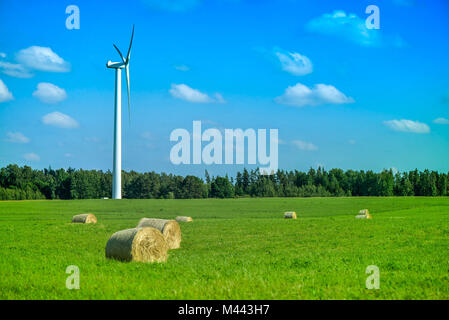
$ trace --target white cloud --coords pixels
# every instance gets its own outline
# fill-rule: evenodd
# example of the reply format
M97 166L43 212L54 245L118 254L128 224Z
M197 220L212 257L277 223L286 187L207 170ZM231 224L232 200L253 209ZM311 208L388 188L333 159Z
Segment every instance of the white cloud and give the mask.
M309 74L313 71L313 67L312 63L309 58L298 53L292 52L286 52L277 51L275 54L279 60L281 64L283 70L292 74L298 76Z
M30 78L34 76L30 71L25 68L20 64L15 64L7 62L4 62L0 61L0 68L1 72L7 75L18 78Z
M326 104L338 104L353 103L354 101L352 98L348 97L333 86L324 84L316 84L312 89L300 83L298 83L294 86L290 86L287 88L282 96L275 98L275 102L282 104L291 105L299 107L310 106L316 106Z
M190 70L190 68L188 66L184 65L175 65L174 67L176 70L185 72Z
M31 140L30 139L19 132L8 132L7 134L7 138L8 137L6 141L13 143L27 143Z
M33 96L45 103L56 103L62 101L66 99L67 95L65 90L51 83L45 83L43 82L38 84L37 89L37 90L33 92Z
M79 123L74 119L69 116L59 112L54 112L46 115L42 117L42 121L44 124L58 127L63 128L75 128L79 127Z
M279 145L284 145L287 143L283 140L278 138L277 140L275 139L274 138L274 142L278 144Z
M3 61L0 61L0 71L7 75L18 78L30 78L34 76L32 69L36 70L52 72L66 72L70 71L70 64L59 56L48 47L31 46L31 47L19 51L16 55L16 60L20 63L15 63ZM0 53L0 58L6 58L6 54Z
M173 97L191 102L195 102L202 103L212 102L212 100L208 95L203 93L184 84L172 84L170 89L169 91Z
M40 159L39 155L38 155L34 153L26 153L28 154L24 154L23 157L28 161L39 161Z
M200 103L223 103L225 102L221 94L217 93L214 94L214 98L212 98L208 95L190 87L184 84L172 84L169 91L171 95L175 98L191 102Z
M226 103L226 102L223 97L220 93L216 93L214 94L215 100L215 102L218 103Z
M447 125L449 124L449 120L445 118L438 118L433 121L436 124L440 124Z
M20 50L16 56L17 61L27 68L44 71L53 72L66 72L70 71L70 64L54 52L48 47L32 46L25 49Z
M365 20L354 14L346 14L344 11L336 10L330 14L327 13L308 22L306 26L306 29L311 32L328 35L339 37L352 42L365 46L376 46L381 44L381 40L380 31L375 29L369 29L366 27Z
M318 150L318 147L312 143L299 140L296 140L292 141L292 144L301 150L310 151L314 151Z
M12 94L8 89L7 87L1 79L0 80L0 102L5 102L13 99L13 95Z
M415 133L423 134L428 133L430 132L430 128L427 124L416 121L402 119L400 120L394 120L384 121L384 124L394 131L408 132Z

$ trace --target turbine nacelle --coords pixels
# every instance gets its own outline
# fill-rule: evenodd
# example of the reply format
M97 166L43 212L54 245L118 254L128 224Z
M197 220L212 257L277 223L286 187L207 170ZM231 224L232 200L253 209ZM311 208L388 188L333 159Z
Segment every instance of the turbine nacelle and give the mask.
M108 61L106 65L107 69L108 68L123 69L126 66L125 63L121 62L114 62Z

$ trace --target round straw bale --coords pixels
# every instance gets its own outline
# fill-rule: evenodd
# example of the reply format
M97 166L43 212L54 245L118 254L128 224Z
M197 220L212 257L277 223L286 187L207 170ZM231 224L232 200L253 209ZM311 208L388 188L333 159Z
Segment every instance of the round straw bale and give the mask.
M151 227L145 227L143 228L135 228L118 231L111 236L106 245L105 252L106 257L124 261L157 262L162 262L166 261L168 256L167 252L169 248L163 236L159 230Z
M297 217L296 212L285 212L284 214L284 218L287 219L297 219Z
M181 222L191 222L194 220L190 217L186 216L177 216L176 219L176 221Z
M97 223L97 219L94 214L89 213L85 213L87 214L81 214L73 216L72 221L72 223Z
M180 247L181 239L181 230L179 224L174 220L157 219L149 218L143 218L138 222L137 228L146 227L152 227L158 229L163 235L170 249L175 249Z
M356 217L357 218L371 219L372 218L371 214L370 214L368 209L362 209L364 210L360 210L359 213Z

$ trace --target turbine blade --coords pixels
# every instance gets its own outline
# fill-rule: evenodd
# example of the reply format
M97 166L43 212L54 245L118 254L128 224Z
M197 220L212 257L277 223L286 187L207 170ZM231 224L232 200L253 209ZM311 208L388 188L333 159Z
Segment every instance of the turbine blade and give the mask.
M134 28L135 27L133 24L132 34L130 42L129 49L127 54L127 58L125 63L127 64L129 62L131 50L132 42L133 42Z
M129 121L130 123L130 91L129 74L129 64L126 64L125 68L126 74L127 93L128 101L128 107Z
M123 62L124 64L125 62L125 60L122 54L118 48L114 43L113 45L114 47L118 52Z

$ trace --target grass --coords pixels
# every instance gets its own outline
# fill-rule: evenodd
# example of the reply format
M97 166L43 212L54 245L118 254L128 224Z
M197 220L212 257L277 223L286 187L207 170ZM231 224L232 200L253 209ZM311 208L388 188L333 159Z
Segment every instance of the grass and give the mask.
M449 198L264 198L266 199L146 200L11 201L0 202L0 299L449 299ZM183 238L180 249L171 250L168 261L161 264L126 263L105 259L104 254L105 245L111 234L119 230L134 227L141 217L173 218L178 215L193 216L194 223L181 223ZM380 268L380 290L369 290L365 288L366 267L374 264ZM77 265L80 270L80 290L68 290L65 285L68 275L65 271L68 265ZM99 218L96 225L70 224L72 215L91 211ZM368 208L373 216L373 220L359 220L354 218L360 209ZM283 211L297 211L298 220L283 220Z

